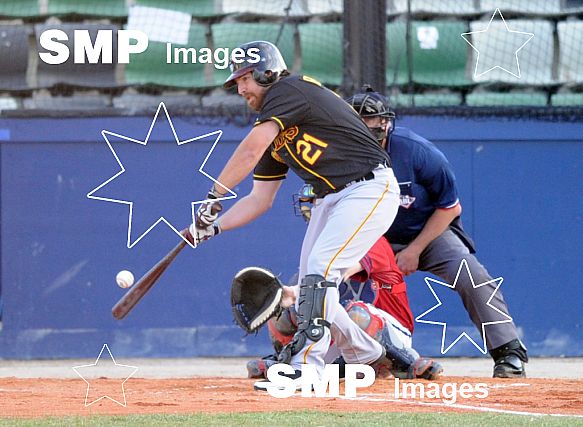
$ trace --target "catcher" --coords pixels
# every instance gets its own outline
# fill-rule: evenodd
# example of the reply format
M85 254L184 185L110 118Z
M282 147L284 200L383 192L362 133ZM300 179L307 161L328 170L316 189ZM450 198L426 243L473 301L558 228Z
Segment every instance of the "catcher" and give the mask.
M412 347L413 318L409 305L402 273L398 268L392 251L386 239L381 237L358 264L346 271L343 282L339 288L341 301L351 319L365 332L378 341L389 341L400 357L394 357L389 368L393 375L400 378L413 378L436 379L444 369L436 362L420 356ZM240 271L235 279L232 291L235 319L247 331L257 330L257 325L267 322L269 334L276 353L260 359L251 360L247 363L248 377L253 378L263 378L270 366L278 362L278 355L292 339L297 329L296 311L294 305L284 310L273 306L280 296L281 286L273 274L263 269L252 267ZM294 207L296 214L300 214L309 222L314 194L311 186L305 184L298 195L294 195ZM331 346L325 358L325 363L337 363L341 365L341 374L345 363L337 347ZM247 299L257 313L264 314L243 319L241 315L241 301ZM261 275L268 283L266 287L261 278Z

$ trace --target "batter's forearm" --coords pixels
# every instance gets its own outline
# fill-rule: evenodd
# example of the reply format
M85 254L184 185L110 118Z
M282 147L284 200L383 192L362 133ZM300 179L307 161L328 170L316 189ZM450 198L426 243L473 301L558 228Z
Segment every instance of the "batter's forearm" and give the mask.
M420 254L432 241L444 232L455 218L461 214L461 205L458 203L457 205L449 209L436 209L434 213L430 217L420 233L409 245L410 249L414 250Z
M239 145L229 160L219 176L217 180L221 185L215 183L215 188L219 194L223 194L227 193L227 189L231 189L235 187L245 179L253 170L266 150L274 139L278 132L278 126L274 123L270 121L254 127Z
M219 176L217 180L221 185L215 183L214 187L219 193L224 195L228 192L227 189L232 189L238 185L252 172L262 153L256 153L249 150L241 144L234 153Z
M282 181L254 181L253 189L250 194L237 201L233 206L220 217L218 221L222 231L225 231L242 226L252 221L271 208L276 195L281 185Z
M251 222L260 216L268 210L270 206L264 206L257 198L250 194L236 202L233 206L220 217L218 221L222 232L243 226Z

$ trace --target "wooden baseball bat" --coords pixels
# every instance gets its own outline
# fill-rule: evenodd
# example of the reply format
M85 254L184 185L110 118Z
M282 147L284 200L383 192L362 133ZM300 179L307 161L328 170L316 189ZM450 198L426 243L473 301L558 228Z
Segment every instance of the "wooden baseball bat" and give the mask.
M154 285L160 277L180 252L186 245L186 241L182 240L175 247L145 274L130 289L115 305L112 309L112 315L119 320L123 319L137 304ZM181 234L191 241L192 237L187 228L181 231Z

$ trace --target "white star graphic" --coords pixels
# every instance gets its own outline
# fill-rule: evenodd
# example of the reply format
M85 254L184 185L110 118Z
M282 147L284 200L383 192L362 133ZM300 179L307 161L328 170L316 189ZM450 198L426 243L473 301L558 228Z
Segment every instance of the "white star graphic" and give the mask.
M94 364L77 366L72 368L87 384L87 390L85 400L85 407L89 406L96 402L106 398L124 407L128 406L127 405L124 386L125 382L137 372L138 367L120 364L115 361L107 344L104 344ZM123 397L123 403L106 394L100 395L98 384L104 380L112 376L119 378L124 378L120 385L121 389L121 394ZM93 389L94 394L99 395L99 397L89 402L89 398L91 387L90 381L94 384ZM111 360L107 359L101 359L102 353L106 349ZM110 365L113 361L113 366ZM89 382L87 378L91 379Z
M198 171L218 185L221 188L227 191L224 197L214 200L226 200L236 198L237 194L219 182L209 174L203 170L206 164L222 135L222 131L219 130L182 141L179 139L169 114L164 103L160 102L144 141L142 141L129 137L105 130L101 132L103 137L116 160L121 170L113 176L88 193L87 197L91 199L124 204L129 205L129 215L127 237L127 247L131 248L149 233L158 223L163 222L167 225L182 239L189 245L195 249L196 243L192 243L181 234L179 230L172 225L164 216L160 216L151 226L136 239L132 243L131 238L133 211L133 202L128 200L117 199L98 196L94 194L126 171L118 156L113 148L109 138L114 137L127 141L145 146L147 145L160 111L163 110L176 142L178 146L209 137L215 137L213 144L201 165ZM191 202L191 207L192 223L195 218L196 205L209 201L208 198Z
M510 30L500 10L497 7L485 30L475 31L461 34L461 37L477 52L477 56L474 77L476 79L497 68L508 73L517 78L521 77L520 67L518 57L518 52L534 37L533 33ZM501 21L498 20L493 23L494 17L499 14Z
M466 260L464 258L461 262L453 284L448 284L429 277L424 279L431 292L438 303L420 315L415 318L416 322L443 326L442 327L441 354L445 354L464 336L483 354L487 354L487 345L485 331L485 326L489 325L507 323L512 321L511 317L491 304L491 302L503 281L502 276L477 285L475 284ZM481 331L483 346L479 346L466 332L462 332L448 347L444 349L445 345L447 329L447 322L443 322L432 320L423 320L424 317L443 304L430 284L433 283L455 289L458 280L463 267L469 276L473 288L476 289L494 282L496 286L490 297L485 304L506 318L505 320L492 321L488 322L482 322Z

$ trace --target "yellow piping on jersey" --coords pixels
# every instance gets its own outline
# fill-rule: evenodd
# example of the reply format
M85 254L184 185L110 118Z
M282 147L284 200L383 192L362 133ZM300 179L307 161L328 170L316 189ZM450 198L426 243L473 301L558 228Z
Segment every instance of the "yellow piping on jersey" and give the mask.
M280 119L274 116L273 116L268 119L275 121L281 129L281 130L285 130L285 128L283 124ZM254 127L265 122L266 121L262 121L256 120L252 127Z
M334 190L336 189L334 185L327 179L318 174L310 169L306 167L300 162L286 143L285 145L284 145L288 152L300 167L301 167L308 172L324 181L330 188Z
M280 119L274 116L273 116L269 119L271 119L277 122L277 124L282 128L280 129L285 130L285 127Z
M282 174L269 176L261 175L254 174L253 176L254 178L265 179L270 179L286 177L286 174Z
M304 353L303 362L305 364L307 364L307 358L312 348L315 344L317 342L315 342L310 345L309 346Z
M380 197L377 201L372 209L368 214L363 221L356 230L349 238L336 254L334 256L328 265L325 271L324 277L327 278L330 269L334 261L353 239L372 215L389 190L390 184L390 180L386 185L385 189Z

